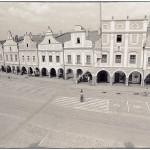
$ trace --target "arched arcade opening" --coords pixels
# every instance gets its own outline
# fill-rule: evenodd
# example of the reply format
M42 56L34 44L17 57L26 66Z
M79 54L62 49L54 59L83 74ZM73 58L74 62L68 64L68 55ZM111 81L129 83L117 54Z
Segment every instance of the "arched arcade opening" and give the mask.
M51 68L50 73L50 77L56 77L56 70L53 68Z
M110 79L110 76L108 72L104 70L100 71L99 71L97 75L97 83L108 83Z
M127 81L131 84L141 84L141 73L137 71L135 71L129 74L129 81Z
M114 80L114 83L125 83L126 79L126 74L122 71L116 71L113 76Z

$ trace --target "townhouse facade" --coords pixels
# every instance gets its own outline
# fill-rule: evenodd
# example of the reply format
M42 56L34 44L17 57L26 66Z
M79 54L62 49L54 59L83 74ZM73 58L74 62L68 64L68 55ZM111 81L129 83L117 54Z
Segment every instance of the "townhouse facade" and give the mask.
M102 20L102 29L95 30L91 31L84 29L81 25L77 25L70 31L55 37L50 27L49 27L43 36L39 37L39 40L34 40L33 35L25 34L23 40L17 43L14 41L10 31L5 43L1 44L0 55L3 59L0 59L1 67L8 72L10 72L9 65L12 70L14 65L16 70L18 68L23 71L23 67L26 72L33 74L38 71L41 76L57 77L61 77L67 80L72 78L76 83L85 82L89 82L89 79L94 85L96 84L107 83L111 85L117 83L122 84L127 86L130 84L138 84L142 86L150 83L150 28L146 17L143 19L134 19L116 20L113 18L110 20ZM13 60L11 57L13 54ZM14 61L9 61L9 59Z
M18 45L15 41L12 36L12 34L9 30L6 41L3 45L3 50L4 56L3 54L4 58L3 58L5 61L5 69L7 73L11 72L15 73L13 72L18 72L19 69L20 71L19 62L19 52Z
M63 61L63 48L62 43L58 42L53 35L53 33L49 26L47 30L45 33L44 38L38 45L38 51L39 63L39 67L42 76L57 77L62 77L64 76Z
M22 70L21 74L33 74L33 72L35 72L39 70L38 67L39 69L38 61L39 63L38 58L38 50L37 43L32 39L32 35L31 33L27 33L23 36L23 40L22 40L18 42L19 52L20 68L21 72Z

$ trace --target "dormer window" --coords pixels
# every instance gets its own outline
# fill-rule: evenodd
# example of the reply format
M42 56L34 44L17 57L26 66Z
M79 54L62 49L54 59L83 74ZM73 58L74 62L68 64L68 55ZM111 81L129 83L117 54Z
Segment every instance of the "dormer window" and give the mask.
M49 45L51 42L49 38L49 40Z
M80 38L77 38L77 44L81 43L80 42Z
M28 47L28 42L27 44L27 49Z

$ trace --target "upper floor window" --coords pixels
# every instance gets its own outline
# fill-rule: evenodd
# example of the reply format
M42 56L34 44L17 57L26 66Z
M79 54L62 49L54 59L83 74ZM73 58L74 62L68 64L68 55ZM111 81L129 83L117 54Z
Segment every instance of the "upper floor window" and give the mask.
M22 61L24 61L24 56L22 56Z
M10 52L12 50L10 46Z
M33 62L35 62L35 56L33 56Z
M52 62L52 55L50 55L49 58L49 62Z
M8 55L6 55L6 61L8 61Z
M42 62L45 62L45 57L46 56L42 55Z
M77 39L77 44L79 44L81 42L79 36Z
M81 62L81 60L80 55L77 55L77 64L80 64Z
M107 63L107 55L105 54L106 55L102 55L101 63Z
M122 41L122 35L117 35L116 43L117 41L117 43L121 43Z
M13 61L13 58L11 54L10 57L10 61Z
M121 63L121 55L116 55L115 59L115 63Z
M30 59L30 57L28 55L27 58L28 62Z
M130 64L135 64L136 62L136 55L130 55Z
M15 59L16 63L18 59L17 56L18 55L15 55Z
M49 44L51 43L50 39L48 40Z
M60 57L58 56L56 56L56 62L60 62Z
M89 64L91 63L91 56L90 55L86 55L86 63Z
M28 47L28 42L27 44L27 49Z
M148 57L148 66L150 66L150 57Z
M67 55L68 63L71 63L71 55Z

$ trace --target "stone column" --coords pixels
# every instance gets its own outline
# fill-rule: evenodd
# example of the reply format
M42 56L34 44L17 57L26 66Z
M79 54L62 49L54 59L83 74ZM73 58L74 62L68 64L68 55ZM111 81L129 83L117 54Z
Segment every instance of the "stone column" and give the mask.
M145 85L144 79L142 77L141 79L141 87L144 87Z
M96 80L97 82L97 78L98 77L94 76L92 78L92 85L94 85L94 87L97 83Z
M68 78L68 74L66 73L64 73L64 79L67 80Z
M74 81L77 85L78 83L77 78L77 74L75 72L74 77Z
M49 76L50 79L51 77L50 72L48 72Z
M126 86L130 85L128 83L128 79L130 78L126 77L125 84Z
M113 83L113 77L110 76L110 84L112 87Z

